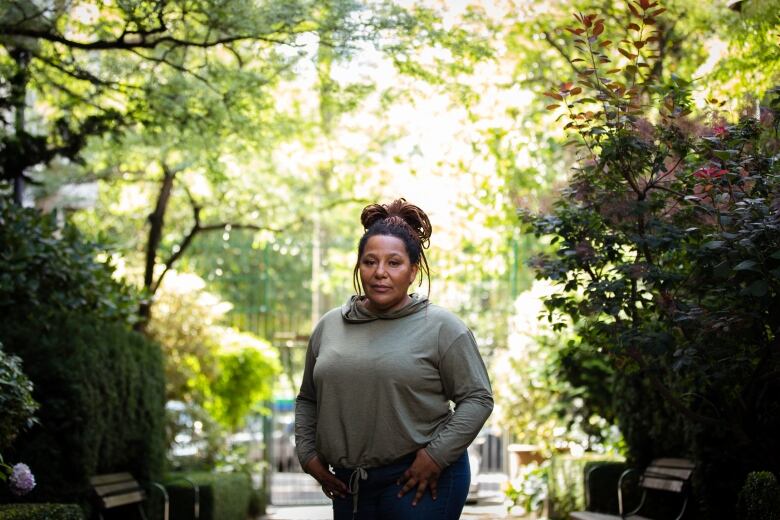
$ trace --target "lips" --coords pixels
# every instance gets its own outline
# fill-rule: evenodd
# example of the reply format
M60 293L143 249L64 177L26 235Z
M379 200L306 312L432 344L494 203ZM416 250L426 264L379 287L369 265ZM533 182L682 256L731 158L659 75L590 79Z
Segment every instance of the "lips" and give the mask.
M373 291L380 292L387 292L391 290L392 288L388 286L386 286L372 285L371 287Z

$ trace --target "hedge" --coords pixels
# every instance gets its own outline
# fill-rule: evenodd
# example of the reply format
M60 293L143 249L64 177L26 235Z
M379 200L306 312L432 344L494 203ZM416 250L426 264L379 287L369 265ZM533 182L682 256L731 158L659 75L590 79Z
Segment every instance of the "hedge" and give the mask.
M6 323L0 331L0 339L7 350L23 358L25 370L34 386L33 396L42 405L37 414L40 423L18 437L5 459L28 464L36 477L37 485L24 501L87 502L90 494L89 478L95 474L128 471L141 480L156 480L161 473L164 456L164 384L161 352L158 346L119 323L106 323L90 315L55 313L44 324L29 320Z
M81 508L77 505L73 504L43 503L37 504L23 503L25 504L12 504L0 505L0 520L39 520L43 519L50 520L84 520L85 518Z
M739 494L737 508L738 520L780 520L780 484L774 474L768 471L757 471L749 473Z
M250 476L244 473L225 473L183 472L170 474L165 479L171 483L166 485L170 501L170 520L188 520L192 518L193 491L190 485L184 482L174 480L179 477L184 477L196 483L200 489L200 520L246 520L248 514L253 491Z

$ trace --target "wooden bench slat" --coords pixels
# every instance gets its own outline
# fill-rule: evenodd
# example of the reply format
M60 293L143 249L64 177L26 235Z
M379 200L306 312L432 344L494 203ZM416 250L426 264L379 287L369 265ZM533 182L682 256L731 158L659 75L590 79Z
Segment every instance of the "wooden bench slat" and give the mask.
M652 466L645 469L644 475L656 477L671 477L679 479L686 480L691 476L693 469L686 469Z
M145 498L145 494L141 491L136 491L131 493L106 496L102 498L103 508L109 509L123 505L135 503L143 502Z
M125 472L126 473L119 473L100 475L94 476L90 478L90 482L93 486L129 480L135 480L133 476L129 473Z
M667 491L678 493L683 491L684 481L663 478L643 477L640 485L645 488Z
M132 481L128 482L123 482L98 486L94 486L95 492L101 497L107 495L133 491L142 490L136 481Z
M675 458L659 458L661 459L656 459L651 462L650 466L661 466L694 469L695 465L693 462L687 459Z

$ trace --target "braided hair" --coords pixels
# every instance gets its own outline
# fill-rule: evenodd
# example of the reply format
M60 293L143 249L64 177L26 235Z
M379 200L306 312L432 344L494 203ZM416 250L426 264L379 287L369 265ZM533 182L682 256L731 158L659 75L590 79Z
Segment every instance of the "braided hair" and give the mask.
M424 250L429 247L432 228L430 221L426 213L419 207L409 203L402 197L388 204L372 204L365 207L361 214L361 222L365 231L358 244L358 259L353 272L353 284L357 294L362 294L362 290L359 273L360 259L364 251L366 243L370 237L379 235L396 237L403 242L412 265L418 265L420 269L420 285L422 285L423 275L427 277L430 292L430 272Z

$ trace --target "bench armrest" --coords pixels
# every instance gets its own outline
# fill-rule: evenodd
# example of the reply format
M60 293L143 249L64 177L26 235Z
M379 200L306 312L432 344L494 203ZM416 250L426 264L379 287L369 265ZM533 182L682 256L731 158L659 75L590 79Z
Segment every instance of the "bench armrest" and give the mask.
M618 481L618 490L617 488L618 495L618 499L619 513L621 518L625 515L623 495L623 484L626 478L627 477L632 474L639 473L639 470L636 468L630 468L622 472Z

